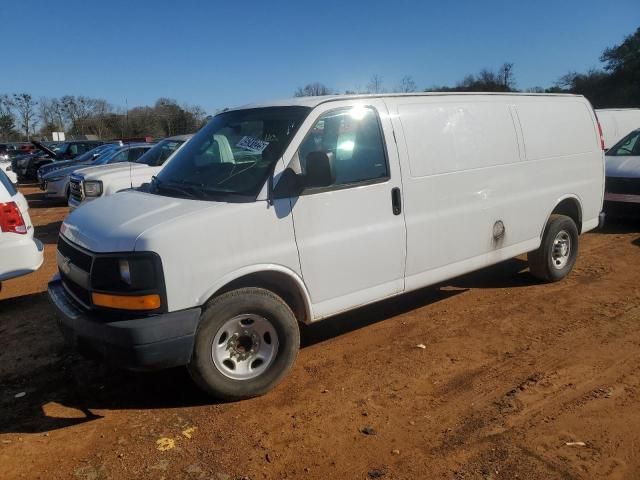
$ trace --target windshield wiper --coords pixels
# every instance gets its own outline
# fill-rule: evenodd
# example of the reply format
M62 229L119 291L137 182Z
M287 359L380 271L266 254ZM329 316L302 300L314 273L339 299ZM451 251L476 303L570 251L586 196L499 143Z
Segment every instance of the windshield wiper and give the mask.
M151 185L158 191L163 190L169 192L171 191L175 193L181 194L190 198L194 198L195 199L199 198L194 192L188 189L175 184L169 184L162 182L153 175Z

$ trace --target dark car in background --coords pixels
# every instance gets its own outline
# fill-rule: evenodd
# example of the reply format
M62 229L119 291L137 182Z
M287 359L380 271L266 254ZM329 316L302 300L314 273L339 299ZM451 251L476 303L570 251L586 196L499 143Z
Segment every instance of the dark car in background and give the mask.
M92 149L105 143L104 141L92 140L79 140L60 143L52 148L42 143L34 141L33 145L39 149L44 155L33 154L25 157L17 157L12 160L12 168L19 176L26 179L35 179L39 168L47 164L59 161L70 160Z
M99 156L109 150L118 148L123 146L123 142L115 142L113 143L106 143L96 147L78 156L71 160L65 160L48 163L40 167L37 172L37 177L38 183L42 186L42 178L50 172L76 165L89 165Z

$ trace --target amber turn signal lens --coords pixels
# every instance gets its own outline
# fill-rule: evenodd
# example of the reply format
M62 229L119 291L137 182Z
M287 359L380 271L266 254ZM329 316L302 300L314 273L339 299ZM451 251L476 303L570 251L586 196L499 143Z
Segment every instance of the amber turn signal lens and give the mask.
M159 295L155 294L139 296L131 296L113 295L98 293L93 293L92 296L93 304L96 306L126 310L154 310L160 308L161 302Z

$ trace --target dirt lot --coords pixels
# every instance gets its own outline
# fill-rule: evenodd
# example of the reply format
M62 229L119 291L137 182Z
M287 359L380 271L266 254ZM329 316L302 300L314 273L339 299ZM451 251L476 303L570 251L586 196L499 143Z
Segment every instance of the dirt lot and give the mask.
M195 389L183 369L149 374L137 374L108 369L65 349L45 293L47 279L55 272L55 241L66 207L47 208L34 188L22 188L29 198L37 236L47 243L45 265L38 273L5 283L0 298L0 478L75 478L85 480L134 478L175 479L368 479L471 479L640 478L640 222L607 226L606 231L584 235L576 269L566 281L551 285L537 284L520 259L302 329L304 345L291 374L275 391L264 397L232 404L212 403Z

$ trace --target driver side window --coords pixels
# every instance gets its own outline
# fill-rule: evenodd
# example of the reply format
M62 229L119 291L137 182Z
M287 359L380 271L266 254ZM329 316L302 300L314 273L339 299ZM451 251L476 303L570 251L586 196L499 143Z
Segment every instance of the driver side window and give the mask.
M335 177L334 186L348 185L387 179L389 174L381 128L376 111L370 107L355 107L331 111L326 113L319 118L299 148L298 155L300 166L300 170L303 175L307 174L306 162L314 152L322 152L327 154L333 166Z

